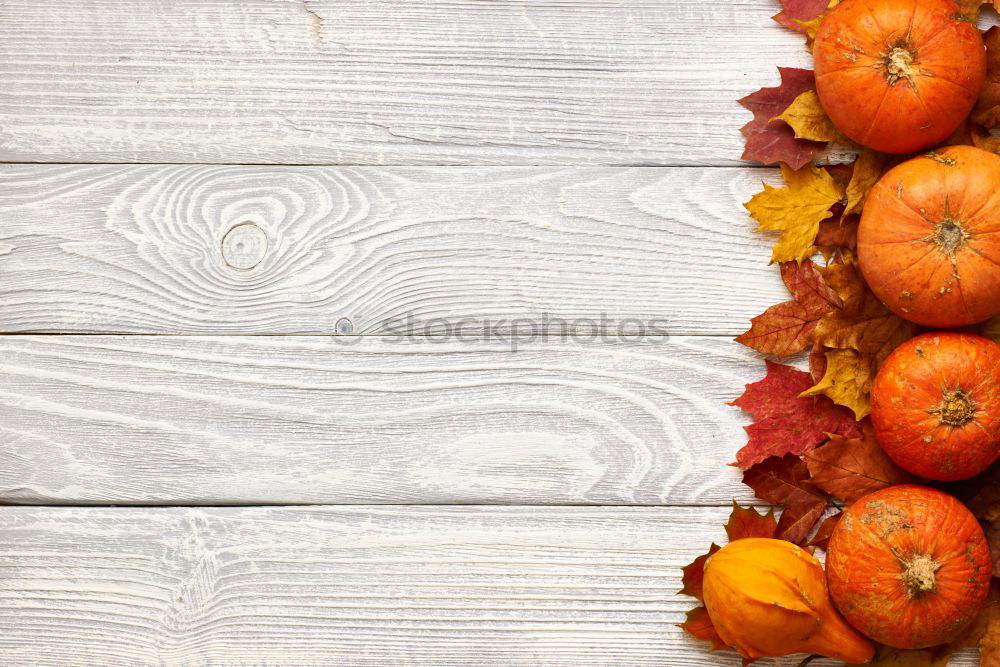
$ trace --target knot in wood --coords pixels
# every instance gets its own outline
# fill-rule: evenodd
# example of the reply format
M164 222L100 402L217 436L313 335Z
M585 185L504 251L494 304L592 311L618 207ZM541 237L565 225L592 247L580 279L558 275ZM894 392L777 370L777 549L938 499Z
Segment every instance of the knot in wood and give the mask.
M244 222L233 227L226 233L222 241L221 248L222 256L226 264L231 268L244 271L252 269L260 263L266 254L268 246L268 240L266 234L257 224L250 222Z

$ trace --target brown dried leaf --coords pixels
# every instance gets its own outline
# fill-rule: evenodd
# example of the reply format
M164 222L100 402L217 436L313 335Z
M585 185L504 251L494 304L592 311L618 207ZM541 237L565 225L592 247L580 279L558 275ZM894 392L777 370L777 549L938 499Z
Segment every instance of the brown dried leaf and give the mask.
M993 128L1000 125L1000 26L994 26L985 32L983 37L987 50L987 76L975 108L971 116L972 121L987 128Z
M888 161L887 157L880 153L865 149L854 162L851 179L846 189L847 202L844 215L849 215L861 212L865 201L869 192L881 176Z
M717 650L729 648L717 633L705 607L701 606L687 612L686 621L678 627L699 640L711 642L710 650Z
M979 641L980 657L980 664L984 666L993 667L1000 664L1000 592L996 578L992 582L990 596L984 609L985 614L980 616L983 627L983 631Z
M913 324L895 315L884 306L867 286L854 262L834 263L821 269L826 281L839 295L844 305L828 314L819 322L814 333L814 340L830 348L858 350L860 355L870 361L874 373L892 350L913 336L916 330Z
M810 260L805 260L800 264L793 262L785 262L780 265L782 279L792 295L793 300L773 306L751 320L751 328L735 340L740 343L754 349L763 354L781 357L797 353L809 346L811 335L821 317L843 304L834 290L826 285L821 273Z
M753 466L743 474L743 483L752 488L757 496L761 499L784 507L778 526L776 537L800 544L805 540L825 510L827 501L825 496L810 484L807 465L795 455L787 455L781 458L773 457Z
M821 522L815 534L810 540L808 545L820 548L820 549L827 550L830 538L834 529L839 522L842 516L842 511L827 517Z
M766 515L760 514L752 507L743 508L733 501L733 509L729 520L725 526L726 533L730 541L752 537L773 538L776 532L778 523L774 516L774 508L770 509Z
M820 344L814 344L809 354L808 362L810 378L814 384L819 382L825 374L826 364L826 354L827 348Z
M698 557L690 564L682 568L683 573L681 594L690 595L698 599L703 601L703 590L704 568L705 564L709 557L721 548L713 543L710 547L708 552Z
M894 463L879 445L869 419L861 422L863 434L861 438L847 438L837 435L832 435L829 442L805 454L804 459L810 474L812 484L846 503L851 503L863 496L891 485L908 483L914 481L913 477Z

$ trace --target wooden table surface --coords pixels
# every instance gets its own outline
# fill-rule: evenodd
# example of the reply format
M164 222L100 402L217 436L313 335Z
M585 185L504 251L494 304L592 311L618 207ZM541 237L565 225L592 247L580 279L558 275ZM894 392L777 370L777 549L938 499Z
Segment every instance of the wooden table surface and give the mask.
M777 79L776 66L810 66L801 38L772 23L776 0L141 0L3 0L0 4L0 351L0 503L0 599L0 662L4 665L739 665L733 652L711 654L677 628L692 600L678 595L681 567L718 540L732 500L752 499L729 462L744 440L745 417L727 403L764 372L760 357L731 341L753 316L786 294L741 204L776 172L739 162L746 113L734 100ZM971 652L952 664L976 664Z

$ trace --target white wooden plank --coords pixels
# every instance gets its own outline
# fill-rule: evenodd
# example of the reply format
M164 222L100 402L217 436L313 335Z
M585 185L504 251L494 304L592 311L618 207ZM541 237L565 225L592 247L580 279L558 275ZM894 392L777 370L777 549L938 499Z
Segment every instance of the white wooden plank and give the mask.
M463 341L416 343L369 337L0 336L0 501L35 503L156 504L306 503L729 504L733 498L752 498L729 463L746 440L740 410L726 405L765 371L755 354L727 339L672 337L639 342L548 340L517 345Z
M150 509L7 508L0 509L0 646L5 664L87 665L322 664L351 665L657 665L667 667L739 665L735 652L711 653L677 628L694 599L678 595L681 567L724 536L725 508L542 508L422 507ZM976 665L975 652L967 652L952 665ZM799 657L765 662L787 667L797 664Z
M750 117L735 101L758 87L777 83L776 66L810 66L802 39L770 21L779 8L775 0L738 0L710 3L681 0L389 0L253 0L156 2L152 0L5 0L0 9L0 160L60 162L182 162L332 164L645 164L668 165L737 164L743 147L739 129Z
M544 318L567 320L570 330L637 330L635 319L661 331L735 335L747 327L749 318L788 296L769 260L771 238L752 233L753 225L742 205L774 171L730 168L371 168L5 165L0 176L0 331L187 333L387 333L403 329L412 320L420 331L439 331L447 325L478 333L488 326L506 331L515 319L523 330L542 326ZM550 321L548 330L560 332L562 324Z

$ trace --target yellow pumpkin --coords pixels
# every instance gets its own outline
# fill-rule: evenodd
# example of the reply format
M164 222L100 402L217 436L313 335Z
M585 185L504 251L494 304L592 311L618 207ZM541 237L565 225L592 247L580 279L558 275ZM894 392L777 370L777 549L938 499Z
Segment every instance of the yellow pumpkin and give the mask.
M719 637L747 659L782 656L797 653L812 653L851 663L869 662L874 654L874 646L844 621L830 601L822 565L807 551L787 541L763 538L747 538L732 542L711 556L706 563L703 583L704 602Z

